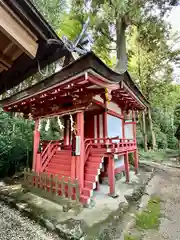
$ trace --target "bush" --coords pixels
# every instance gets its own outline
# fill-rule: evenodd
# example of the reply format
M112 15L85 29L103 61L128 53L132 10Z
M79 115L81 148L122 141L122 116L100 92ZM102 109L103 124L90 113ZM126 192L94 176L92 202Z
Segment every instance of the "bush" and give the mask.
M25 120L20 118L14 118L10 117L10 115L1 111L0 114L0 177L10 176L14 174L16 172L14 171L19 171L23 168L27 166L31 166L32 162L32 147L33 131L34 125L32 121Z

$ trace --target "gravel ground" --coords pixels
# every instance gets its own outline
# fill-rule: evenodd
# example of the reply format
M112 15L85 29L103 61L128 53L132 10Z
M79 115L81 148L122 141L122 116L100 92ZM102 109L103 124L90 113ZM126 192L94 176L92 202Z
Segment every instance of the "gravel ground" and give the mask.
M161 222L159 230L155 231L147 231L143 239L146 240L180 240L180 170L176 169L166 168L166 170L164 171L159 171L155 177L156 177L156 183L155 194L159 196L160 196L161 200L162 200L161 205L161 211L162 215Z
M33 221L25 217L22 217L20 213L16 210L12 209L0 202L0 240L30 240L28 239L35 240L60 240L60 238L56 235L49 233L43 228L39 225L37 224Z

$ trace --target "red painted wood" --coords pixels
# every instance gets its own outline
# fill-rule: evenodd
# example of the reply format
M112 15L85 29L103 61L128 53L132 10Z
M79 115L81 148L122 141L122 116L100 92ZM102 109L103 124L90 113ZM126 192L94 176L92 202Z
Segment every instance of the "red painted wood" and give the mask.
M100 128L99 123L100 125L99 117L99 113L97 116L97 138L100 138ZM98 142L100 142L99 140Z
M127 151L124 156L124 162L125 170L126 178L126 182L129 182L130 178L129 177L129 156Z
M107 110L106 108L103 114L103 137L106 138L107 138L108 134L107 123Z
M82 193L82 195L89 197L91 197L91 193L92 189L88 188L83 188Z
M94 182L92 181L84 181L84 186L87 188L93 189Z
M123 115L113 111L109 109L108 108L108 112L107 113L115 117L122 119L124 119L124 116Z
M37 153L36 160L36 171L37 173L41 172L41 166L42 168L41 163L41 154L39 153Z
M97 174L90 174L86 173L85 176L85 181L87 181L96 182L96 178Z
M37 156L40 140L40 132L37 130L35 130L34 133L34 137L33 152L33 163L32 170L36 172L40 171L39 166L38 167L36 162L37 160Z
M136 125L136 122L130 121L124 123L127 124L131 124Z
M125 166L121 166L121 167L115 169L115 174L121 173L121 172L125 170Z
M75 156L71 156L71 179L76 179L76 157Z
M98 175L98 167L94 168L96 167L93 168L85 167L85 174L97 175L96 176Z
M84 146L84 111L82 111L77 113L77 136L80 136L80 156L77 156L76 159L76 171L77 177L79 180L80 191L82 191L82 190L84 186L84 158L85 160L84 151L85 147Z
M90 113L92 114L86 114L85 112L85 117L84 132L84 137L87 138L94 138L94 112Z
M134 158L135 170L135 174L138 174L138 150L137 150L135 151L134 152Z
M114 161L113 156L109 156L108 171L109 186L110 190L109 194L112 195L116 194L115 193L115 178L114 169L115 169L114 165Z
M97 100L93 99L92 101L96 104L104 108L105 108L106 105L103 103Z

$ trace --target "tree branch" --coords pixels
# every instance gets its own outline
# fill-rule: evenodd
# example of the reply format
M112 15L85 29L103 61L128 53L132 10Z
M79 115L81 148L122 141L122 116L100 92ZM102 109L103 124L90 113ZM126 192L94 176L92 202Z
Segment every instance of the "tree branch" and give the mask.
M98 29L101 33L103 35L107 38L112 42L116 43L116 42L111 36L107 36L109 35L105 33L102 29L101 27L100 29Z

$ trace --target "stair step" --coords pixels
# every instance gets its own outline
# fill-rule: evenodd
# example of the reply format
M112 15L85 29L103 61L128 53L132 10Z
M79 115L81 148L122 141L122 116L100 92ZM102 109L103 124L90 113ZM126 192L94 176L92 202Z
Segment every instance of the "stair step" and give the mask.
M71 164L71 157L69 157L67 158L54 156L51 161L52 162L56 163L60 163L60 161L63 165L64 163L67 164Z
M86 196L82 195L80 197L80 202L84 205L91 203L90 202L90 198Z
M62 164L61 162L59 163L55 162L55 164L52 160L48 165L47 167L51 169L56 169L65 170L69 170L70 172L71 168L71 165L69 164Z
M85 181L84 184L85 188L95 189L96 187L96 183L91 181Z
M88 161L87 159L87 164L89 162L93 162L97 163L102 162L102 155L101 157L99 156L89 156Z
M105 148L103 149L95 148L91 150L91 154L102 154L106 153L107 149Z
M98 176L94 174L87 174L86 172L85 177L85 181L89 181L96 182L98 180Z
M85 172L86 174L99 175L100 173L100 169L96 168L91 168L85 167Z
M89 197L92 197L93 195L93 189L89 188L83 188L82 193L82 195Z
M61 155L71 155L71 151L61 150L60 150L56 152L56 154Z
M102 164L100 160L100 162L94 162L89 160L87 161L85 166L88 168L95 168L99 169L102 168Z

